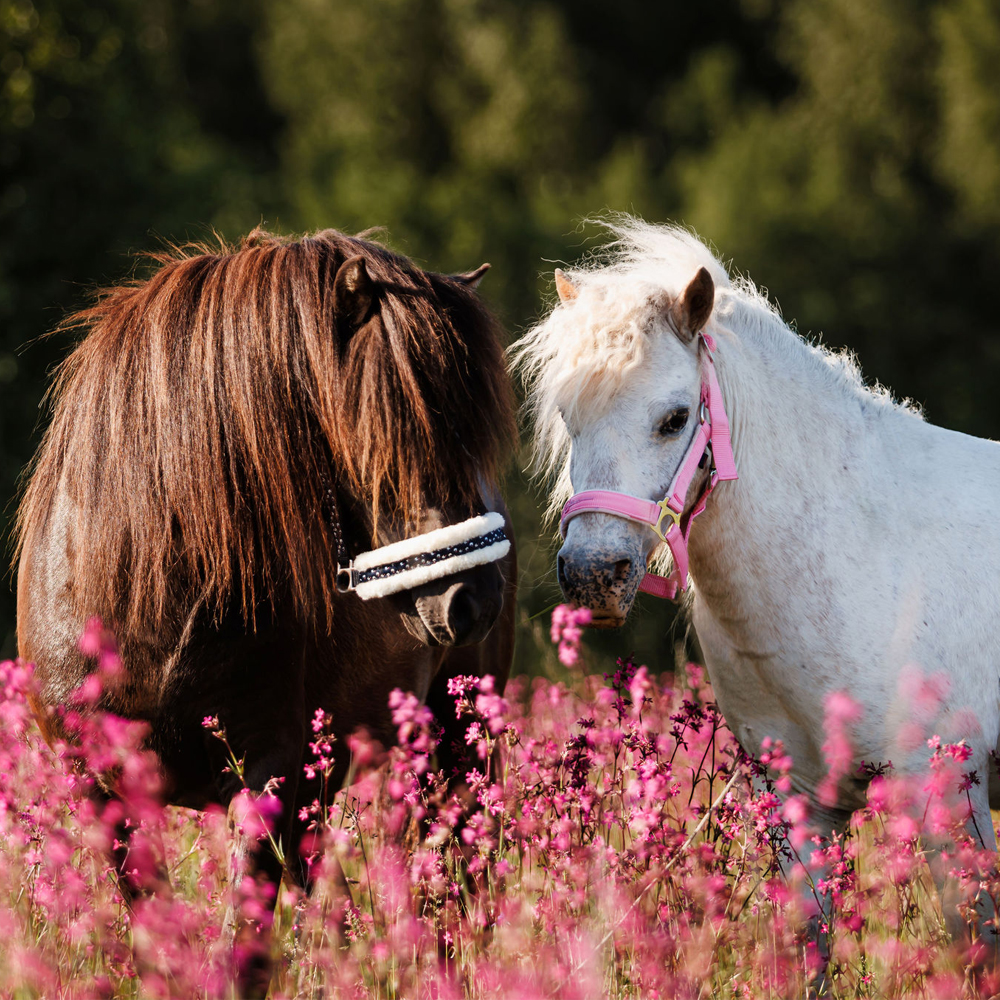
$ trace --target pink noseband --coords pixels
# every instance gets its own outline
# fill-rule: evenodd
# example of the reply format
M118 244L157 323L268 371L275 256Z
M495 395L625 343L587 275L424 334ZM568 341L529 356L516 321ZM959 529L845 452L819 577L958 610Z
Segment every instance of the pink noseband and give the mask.
M688 569L688 539L692 522L705 508L708 497L718 481L738 479L730 438L730 429L712 355L716 344L711 336L703 332L700 336L699 355L702 373L699 425L680 465L667 495L660 501L652 501L606 490L588 490L573 495L564 506L559 524L564 537L568 522L577 515L588 512L607 513L648 525L670 547L675 567L668 578L647 572L639 589L663 598L674 598L678 591L686 588ZM687 493L693 479L706 460L711 463L710 476L682 528Z

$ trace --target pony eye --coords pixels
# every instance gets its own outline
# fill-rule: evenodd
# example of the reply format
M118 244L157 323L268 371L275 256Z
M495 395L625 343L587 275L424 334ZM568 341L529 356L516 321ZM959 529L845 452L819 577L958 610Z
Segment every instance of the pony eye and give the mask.
M689 415L689 408L678 408L666 416L661 422L658 428L658 434L663 437L667 437L675 435L682 431L686 425Z

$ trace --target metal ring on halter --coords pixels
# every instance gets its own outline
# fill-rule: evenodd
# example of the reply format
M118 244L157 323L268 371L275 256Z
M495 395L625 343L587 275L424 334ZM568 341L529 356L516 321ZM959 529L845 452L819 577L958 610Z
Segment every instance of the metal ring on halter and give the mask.
M337 592L343 594L347 593L355 589L353 560L345 567L338 563L338 565L335 582Z
M657 502L657 506L662 510L655 524L651 525L655 533L659 536L662 541L667 542L667 535L672 528L680 525L681 514L669 506L669 498L665 498ZM665 533L661 526L665 517L670 517L672 523Z

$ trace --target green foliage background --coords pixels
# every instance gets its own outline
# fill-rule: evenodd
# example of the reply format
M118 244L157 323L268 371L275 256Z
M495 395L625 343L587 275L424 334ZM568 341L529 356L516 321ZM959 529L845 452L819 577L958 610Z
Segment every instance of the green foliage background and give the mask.
M991 0L722 0L712 5L581 0L365 0L0 0L0 491L7 534L19 475L40 439L47 374L69 346L67 339L37 340L95 285L121 279L135 267L129 253L216 230L233 239L260 222L281 231L384 226L391 244L437 270L468 269L487 259L495 265L482 290L514 336L537 316L549 296L552 262L575 260L589 245L581 218L611 209L690 224L774 295L801 332L856 350L867 373L923 404L933 421L988 437L1000 434L1000 322L996 303L1000 262L1000 1ZM537 501L517 468L508 485L519 527L525 628L519 666L540 670L542 618L531 619L556 599L551 540L538 525ZM606 650L635 651L656 668L673 663L672 610L648 599L627 635L604 640ZM14 652L14 593L0 587L0 653ZM928 484L928 520L959 484Z

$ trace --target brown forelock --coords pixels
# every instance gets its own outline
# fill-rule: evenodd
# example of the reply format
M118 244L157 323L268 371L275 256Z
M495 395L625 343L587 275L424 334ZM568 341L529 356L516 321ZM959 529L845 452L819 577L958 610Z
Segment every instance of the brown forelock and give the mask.
M259 602L292 602L307 620L328 625L335 592L335 551L322 504L330 470L385 522L413 522L424 504L477 507L478 476L494 479L514 440L513 404L497 324L472 291L446 277L430 274L372 242L328 231L292 242L256 230L237 248L184 247L154 257L160 268L148 279L109 289L60 326L88 331L61 367L54 385L54 412L18 513L18 550L30 549L46 527L55 495L65 489L75 505L73 592L79 610L129 630L157 627L184 590L220 614L235 595L250 623ZM343 260L362 253L380 294L371 318L344 344L339 343L333 299L334 277Z

